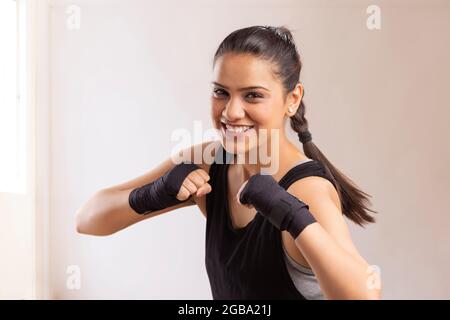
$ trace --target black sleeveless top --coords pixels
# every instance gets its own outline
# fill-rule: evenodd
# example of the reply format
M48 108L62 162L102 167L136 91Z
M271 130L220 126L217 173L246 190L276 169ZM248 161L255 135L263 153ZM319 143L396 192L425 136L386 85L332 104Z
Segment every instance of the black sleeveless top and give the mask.
M207 220L206 225L205 264L211 288L213 299L238 299L305 299L295 286L291 278L284 261L281 232L272 225L264 216L257 212L255 218L244 227L237 229L233 228L227 200L227 171L232 156L220 146L215 160L211 165L209 173L212 190L206 197ZM286 190L295 181L308 176L320 176L333 182L326 173L325 169L319 161L314 160L302 163L290 169L278 183Z

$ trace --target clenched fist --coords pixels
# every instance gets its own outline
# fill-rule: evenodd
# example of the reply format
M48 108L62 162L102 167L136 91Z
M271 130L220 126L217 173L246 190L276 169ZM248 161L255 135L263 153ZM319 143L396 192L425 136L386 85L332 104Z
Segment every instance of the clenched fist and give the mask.
M141 187L132 190L129 196L129 203L131 208L139 214L145 214L154 211L160 210L178 204L187 200L192 195L201 196L210 192L212 187L206 182L209 180L208 174L196 165L191 163L184 162L177 165L161 177L150 183Z
M209 193L212 190L210 184L206 181L209 181L210 177L204 170L199 168L189 173L182 183L182 184L176 197L178 200L183 201L187 199L192 195L193 196L199 197Z

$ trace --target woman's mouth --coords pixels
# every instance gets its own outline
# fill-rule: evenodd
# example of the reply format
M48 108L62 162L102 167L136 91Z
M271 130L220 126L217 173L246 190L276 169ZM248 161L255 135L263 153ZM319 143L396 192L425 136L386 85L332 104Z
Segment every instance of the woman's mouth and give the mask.
M253 133L255 133L254 125L233 125L222 122L221 121L221 125L222 133L223 133L225 137L230 138L247 136Z

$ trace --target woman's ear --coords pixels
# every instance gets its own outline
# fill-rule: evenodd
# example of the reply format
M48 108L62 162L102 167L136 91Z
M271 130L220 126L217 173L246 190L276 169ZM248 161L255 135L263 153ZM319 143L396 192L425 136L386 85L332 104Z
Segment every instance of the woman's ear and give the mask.
M299 108L304 92L302 84L298 82L295 87L289 94L289 96L287 100L287 105L286 114L288 117L292 117L296 113L298 108Z

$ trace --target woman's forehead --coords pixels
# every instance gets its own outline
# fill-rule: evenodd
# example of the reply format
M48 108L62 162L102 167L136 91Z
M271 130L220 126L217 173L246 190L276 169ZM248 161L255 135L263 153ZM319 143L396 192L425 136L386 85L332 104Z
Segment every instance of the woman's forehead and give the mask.
M213 74L214 81L232 89L235 89L248 86L254 86L258 85L269 89L276 85L273 70L273 66L269 61L247 54L225 54L216 61Z

